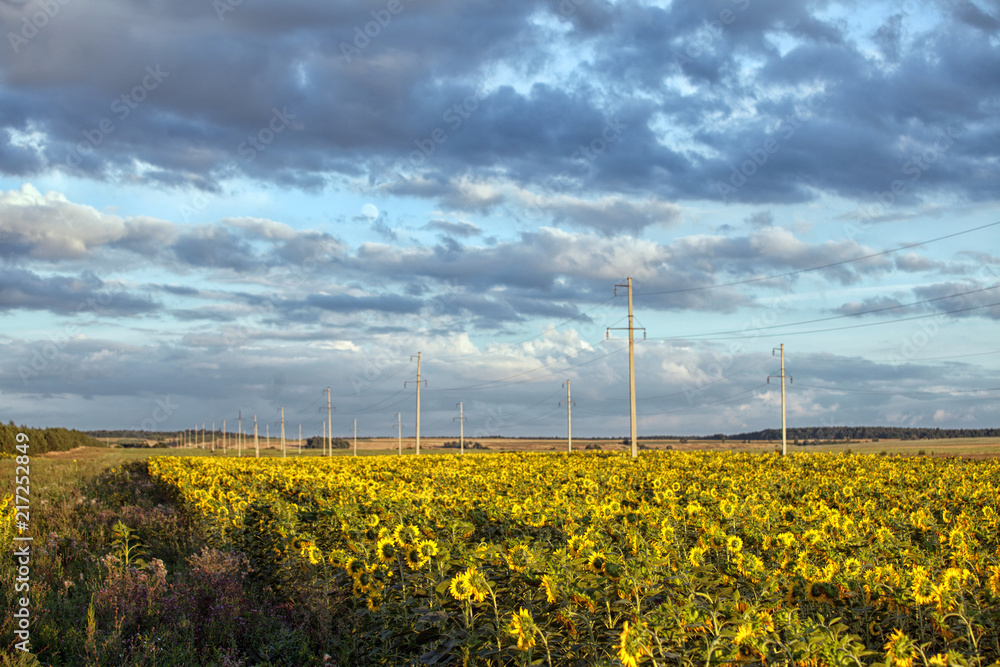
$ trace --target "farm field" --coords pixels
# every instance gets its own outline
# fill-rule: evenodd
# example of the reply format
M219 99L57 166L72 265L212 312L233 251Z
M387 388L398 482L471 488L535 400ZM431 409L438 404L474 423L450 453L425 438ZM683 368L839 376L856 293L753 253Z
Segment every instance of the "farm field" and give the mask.
M790 452L856 453L943 456L967 456L981 458L1000 455L1000 438L954 438L948 439L903 441L895 440L866 441L843 444L828 444L796 446L789 439L788 446ZM781 442L726 440L728 441L690 439L684 442L674 439L640 439L640 448L658 451L701 451L770 453L780 449ZM467 453L498 452L566 452L565 439L539 438L467 438ZM394 455L398 453L399 444L396 438L358 438L358 454ZM588 445L600 447L601 451L628 451L630 447L618 439L574 439L573 452L583 452ZM421 451L428 454L455 453L458 449L442 447L445 442L457 442L459 438L433 436L421 438ZM280 443L261 439L261 456L280 455ZM402 439L403 454L414 454L413 437ZM289 457L297 454L296 441L288 440L287 447ZM353 454L353 448L333 450L335 456ZM303 455L319 456L321 449L303 450ZM168 450L173 452L204 453L202 449ZM481 443L487 450L471 449L472 442ZM221 440L216 445L215 455L222 455ZM226 455L235 455L231 442ZM244 456L253 454L252 445L249 450L244 450Z
M1000 659L1000 461L817 454L770 454L644 451L636 461L620 453L514 453L459 456L263 459L154 457L148 464L152 476L176 490L215 542L245 554L251 575L274 592L277 601L328 612L331 654L338 664L615 665L793 664L990 665Z

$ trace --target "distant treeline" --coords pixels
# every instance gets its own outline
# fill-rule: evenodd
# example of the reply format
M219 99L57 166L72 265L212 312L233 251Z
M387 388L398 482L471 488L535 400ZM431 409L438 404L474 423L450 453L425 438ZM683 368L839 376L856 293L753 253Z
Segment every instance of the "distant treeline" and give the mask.
M832 440L836 441L861 440L909 440L996 437L1000 437L1000 428L974 429L950 429L876 426L845 426L843 427L800 427L788 428L786 436L788 440ZM765 429L731 435L716 434L702 439L726 440L762 440L781 441L781 429Z
M53 451L65 451L82 446L91 446L104 447L104 443L80 431L61 428L53 428L37 429L24 426L16 426L12 420L7 424L0 423L0 451L10 454L20 454L15 448L18 443L16 437L18 433L24 433L28 435L28 455L35 455Z
M86 432L87 434L97 438L123 439L150 440L175 440L180 436L180 432L158 431L132 430L95 430ZM211 433L209 429L206 433L210 438Z
M305 442L304 447L308 449L322 449L326 447L326 439L321 436L314 436L306 439ZM331 444L333 449L349 449L352 445L351 441L340 437L331 439Z

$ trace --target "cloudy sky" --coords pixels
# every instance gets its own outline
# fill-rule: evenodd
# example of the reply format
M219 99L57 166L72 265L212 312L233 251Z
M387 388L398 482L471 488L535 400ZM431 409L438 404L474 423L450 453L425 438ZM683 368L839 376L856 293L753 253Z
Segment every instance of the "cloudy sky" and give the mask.
M1000 177L1000 1L831 2L824 0L295 0L0 0L0 387L0 418L38 426L175 429L255 415L276 434L282 405L290 432L320 433L328 386L333 388L334 434L395 435L398 413L412 436L417 353L421 352L423 435L458 435L457 404L463 401L467 436L565 434L565 381L571 381L576 436L620 436L628 433L627 297L619 284L634 280L637 386L640 435L728 433L780 425L777 346L786 345L790 425L1000 426Z

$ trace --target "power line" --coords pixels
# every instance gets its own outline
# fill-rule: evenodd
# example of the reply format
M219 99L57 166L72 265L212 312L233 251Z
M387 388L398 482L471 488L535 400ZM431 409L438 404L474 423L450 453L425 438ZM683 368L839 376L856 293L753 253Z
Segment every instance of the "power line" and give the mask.
M913 302L906 304L900 304L840 315L783 324L755 327L749 331L756 332L766 330L789 327L860 316L894 309L905 308L958 297L999 288L1000 284L996 284L989 287L955 293L950 295ZM739 333L746 333L748 329L741 329L698 334L693 334L681 337L661 338L653 338L657 340L672 340L680 338L686 339Z
M829 328L790 332L781 332L781 336L797 335L854 329L891 324L971 311L986 308L1000 306L1000 302L989 303L989 304L922 315L885 321ZM702 340L737 340L756 336L751 333L741 336L716 336L716 334L697 334L693 336L662 337L654 338L652 340L684 340L690 338L698 337ZM792 323L785 326L793 326L800 323ZM725 334L734 332L721 332Z
M809 389L821 391L832 391L840 393L846 393L872 395L899 396L909 397L918 396L948 396L958 394L973 394L994 391L1000 391L1000 387L963 390L931 391L912 391L908 392L898 391L879 391L855 389L847 389L836 387L820 387L804 385L799 384L795 386L804 389Z
M682 293L747 284L780 278L834 267L861 261L944 240L999 225L1000 221L992 223L916 243L906 245L880 252L818 266L795 270L783 273L724 283L720 283L697 287L649 292L636 292L635 297L667 294Z

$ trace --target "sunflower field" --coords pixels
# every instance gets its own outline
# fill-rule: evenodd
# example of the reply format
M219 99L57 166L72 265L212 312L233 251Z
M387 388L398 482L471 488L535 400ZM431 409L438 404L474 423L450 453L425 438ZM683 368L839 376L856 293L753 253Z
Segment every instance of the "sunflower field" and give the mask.
M653 452L634 459L618 453L449 455L279 459L153 458L150 474L176 489L185 504L203 518L213 538L248 557L250 571L284 596L303 586L334 593L356 643L351 652L356 665L528 665L597 666L757 664L836 665L997 665L1000 655L1000 461L813 454L777 455Z

